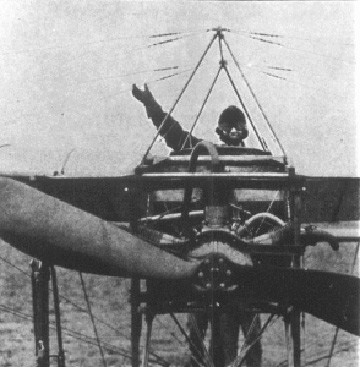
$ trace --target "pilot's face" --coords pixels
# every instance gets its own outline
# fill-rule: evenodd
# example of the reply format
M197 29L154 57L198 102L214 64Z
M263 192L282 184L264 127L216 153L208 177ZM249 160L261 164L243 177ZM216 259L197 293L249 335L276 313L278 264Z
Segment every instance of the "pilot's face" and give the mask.
M243 138L243 134L242 131L234 128L232 128L230 132L227 133L230 145L239 145Z

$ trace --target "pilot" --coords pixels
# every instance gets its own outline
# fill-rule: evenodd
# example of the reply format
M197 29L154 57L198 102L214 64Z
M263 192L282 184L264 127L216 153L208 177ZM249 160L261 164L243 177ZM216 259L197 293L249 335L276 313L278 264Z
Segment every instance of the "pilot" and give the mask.
M248 135L248 131L246 125L246 120L244 114L238 107L232 105L223 110L219 117L218 124L216 131L221 141L227 145L232 146L245 146L243 141ZM169 148L177 151L183 148L188 148L196 146L197 143L202 140L191 135L188 138L189 132L182 129L181 125L172 116L168 116L161 129L160 135L163 136ZM132 92L133 96L142 103L146 107L147 115L152 120L154 125L159 129L166 116L166 114L154 98L152 94L149 90L146 84L144 84L144 92L133 83Z
M216 366L227 366L237 357L239 332L240 326L247 340L248 344L252 345L245 359L247 367L261 367L262 351L260 339L258 338L261 327L261 322L259 317L254 313L241 310L235 305L230 305L227 310L221 313L220 317L220 341L221 345L215 346L216 356L214 356ZM188 138L189 132L182 129L181 125L172 116L168 116L164 122L166 115L162 108L153 97L146 84L144 84L144 90L140 89L133 83L132 92L133 96L145 106L148 116L157 128L161 128L160 134L164 139L169 148L178 151L184 148L188 148L195 147L197 143L203 140L191 135ZM245 146L243 141L248 135L248 131L244 114L238 107L232 105L223 110L219 117L216 131L221 141L229 146ZM196 354L203 350L202 345L204 336L206 332L208 324L208 316L204 313L198 312L189 316L190 337L191 343L190 348L194 357L189 365L198 367L199 355L196 359Z

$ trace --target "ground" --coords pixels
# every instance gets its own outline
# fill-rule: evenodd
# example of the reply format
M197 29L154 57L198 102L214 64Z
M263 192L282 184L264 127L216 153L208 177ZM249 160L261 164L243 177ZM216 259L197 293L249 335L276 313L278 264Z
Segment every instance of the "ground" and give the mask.
M35 367L34 346L32 331L32 307L29 263L31 259L1 241L0 244L0 367ZM103 347L107 366L130 366L130 359L123 355L129 355L130 346L129 337L130 333L129 294L130 284L129 280L91 275L83 275L96 321L96 325ZM103 366L102 362L82 292L79 273L62 269L57 269L61 302L61 313L65 354L67 367ZM183 335L179 332L172 319L168 315L157 317L155 322L152 343L153 351L163 357L173 365L183 365L188 357L187 346ZM334 333L334 327L322 321L306 315L306 330L305 347L307 364L314 366L326 366L327 359ZM342 244L339 252L334 252L325 244L321 244L306 253L306 267L348 273L354 258L356 243ZM279 319L263 334L264 363L265 367L286 366L286 350L284 346L283 322ZM331 367L355 367L359 366L358 349L358 338L340 330ZM51 355L57 354L57 346L55 336L54 313L51 306L50 319L51 323ZM179 321L186 327L186 315L179 315ZM51 366L57 366L56 359L52 358ZM262 315L263 323L269 315Z

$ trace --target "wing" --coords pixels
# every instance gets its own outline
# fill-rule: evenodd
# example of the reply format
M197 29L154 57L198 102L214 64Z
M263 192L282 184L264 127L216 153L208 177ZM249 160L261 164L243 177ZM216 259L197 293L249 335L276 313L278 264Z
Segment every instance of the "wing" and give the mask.
M132 176L98 177L77 177L57 176L35 175L17 175L0 175L4 177L8 177L14 180L22 182L48 195L58 198L63 201L105 220L112 221L130 221L131 203L133 200L131 187L132 180Z
M303 221L311 223L325 222L350 221L360 221L360 177L306 177L306 190L304 196Z

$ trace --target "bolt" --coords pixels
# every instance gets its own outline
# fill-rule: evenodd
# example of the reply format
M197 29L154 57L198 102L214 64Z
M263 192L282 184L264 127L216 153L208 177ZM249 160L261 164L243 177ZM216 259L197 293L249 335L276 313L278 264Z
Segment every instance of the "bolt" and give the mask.
M199 272L198 275L199 278L203 278L204 275L203 272Z
M226 272L226 275L230 276L231 275L231 271L229 268Z

